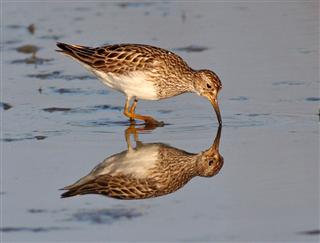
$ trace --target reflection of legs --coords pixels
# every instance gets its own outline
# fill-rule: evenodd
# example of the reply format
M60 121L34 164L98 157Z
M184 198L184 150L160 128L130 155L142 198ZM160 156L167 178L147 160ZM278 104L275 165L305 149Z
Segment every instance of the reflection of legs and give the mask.
M136 142L136 147L137 147L141 144L142 144L139 140L138 135L139 133L143 133L154 129L158 127L157 126L152 124L145 124L144 127L136 127L135 124L131 124L125 131L125 139L127 144L128 150L132 150L133 148L131 143L130 136L133 135L134 139L135 144Z
M134 101L134 102L129 112L129 107L130 99L128 98L127 97L126 101L123 114L132 120L137 119L145 121L145 123L150 124L159 124L159 122L155 120L155 119L150 116L145 116L133 113L135 109L137 101Z
M130 139L130 135L132 134L134 135L134 139L136 143L138 140L138 134L136 129L134 125L130 125L125 131L125 137L128 149L129 150L133 149L132 146Z

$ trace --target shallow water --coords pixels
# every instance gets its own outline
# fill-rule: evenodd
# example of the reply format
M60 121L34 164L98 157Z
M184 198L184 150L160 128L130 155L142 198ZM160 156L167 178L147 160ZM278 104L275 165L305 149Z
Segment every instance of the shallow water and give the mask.
M1 194L2 242L34 242L161 241L165 242L262 241L319 242L319 125L318 2L266 2L166 3L63 3L11 2L2 3L2 94L1 107L2 123ZM86 195L63 199L59 189L76 181L106 158L127 149L124 133L130 124L121 113L124 96L105 87L76 63L54 51L56 40L94 46L110 43L146 43L173 50L180 55L193 67L214 69L224 83L220 98L223 121L220 149L224 164L218 175L211 178L195 177L179 190L165 196L142 200L119 200L98 195ZM139 132L139 139L144 143L163 143L191 153L199 153L212 145L217 129L216 117L209 102L192 93L157 102L140 101L137 110L165 122L166 126ZM32 50L26 50L26 46L32 46Z

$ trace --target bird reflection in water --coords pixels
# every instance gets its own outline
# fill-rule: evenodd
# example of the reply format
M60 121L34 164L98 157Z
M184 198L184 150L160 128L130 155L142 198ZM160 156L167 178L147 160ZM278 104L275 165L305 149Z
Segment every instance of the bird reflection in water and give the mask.
M93 169L90 173L73 184L62 188L67 191L60 196L64 198L77 195L90 194L99 194L114 198L123 199L142 199L156 197L174 192L185 185L191 179L196 176L211 177L217 174L223 166L224 160L219 151L219 146L221 134L221 126L219 126L215 139L211 147L206 150L196 154L192 153L160 143L143 143L138 140L138 131L145 130L142 128L137 128L132 125L125 132L128 149L107 158ZM133 133L136 145L134 148L129 139Z

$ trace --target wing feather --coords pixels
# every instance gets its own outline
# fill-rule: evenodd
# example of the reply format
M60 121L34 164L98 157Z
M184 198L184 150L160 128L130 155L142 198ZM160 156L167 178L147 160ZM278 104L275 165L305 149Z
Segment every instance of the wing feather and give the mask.
M62 198L69 197L77 195L92 194L100 194L111 197L121 199L136 199L147 198L152 197L157 195L159 190L156 182L149 178L140 179L122 175L113 176L109 175L101 175L91 180L81 184L76 184L63 188L68 190L61 195Z
M143 45L128 44L114 45L109 45L101 47L94 48L77 45L73 45L62 43L57 43L57 46L61 49L57 51L62 52L91 67L100 71L117 73L118 74L123 74L134 71L142 71L151 70L157 66L162 59L161 57L169 52L160 48Z

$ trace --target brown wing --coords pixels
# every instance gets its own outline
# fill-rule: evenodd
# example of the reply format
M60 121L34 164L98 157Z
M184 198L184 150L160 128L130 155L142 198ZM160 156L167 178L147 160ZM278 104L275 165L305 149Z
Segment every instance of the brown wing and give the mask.
M133 71L146 70L155 68L160 61L165 59L163 58L169 54L175 55L163 49L146 45L130 44L110 45L101 47L93 48L77 45L73 45L62 43L57 43L57 46L62 50L57 50L71 56L79 61L84 63L95 69L100 70L106 72L112 72L121 74L126 73Z
M153 180L148 178L144 179L140 179L122 175L113 176L107 175L101 175L83 184L66 187L65 189L69 190L61 195L62 198L69 197L77 195L92 194L101 194L110 197L121 199L140 199L153 197L159 195L157 183Z

